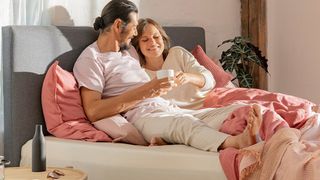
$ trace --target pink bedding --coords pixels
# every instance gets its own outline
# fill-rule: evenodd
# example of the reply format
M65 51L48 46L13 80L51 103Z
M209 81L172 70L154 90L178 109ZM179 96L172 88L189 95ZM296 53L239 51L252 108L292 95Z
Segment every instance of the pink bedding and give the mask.
M245 149L239 151L231 148L224 150L220 153L220 160L228 179L241 179L245 177L252 179L260 178L258 179L287 179L292 176L285 173L289 170L294 170L297 177L305 175L314 179L320 176L319 172L311 168L320 167L320 120L317 113L313 112L312 108L315 104L304 99L279 93L272 93L258 89L232 88L234 89L222 88L215 88L210 94L205 101L205 107L220 107L236 103L254 104L260 104L263 119L260 131L261 138L265 141ZM241 133L245 129L247 116L250 107L246 106L236 110L226 119L219 131L234 135ZM290 165L290 162L300 166L287 167L284 165ZM305 166L309 169L301 168ZM263 174L268 176L263 178Z
M277 128L281 126L287 126L295 128L299 128L302 127L306 120L313 115L312 107L316 105L308 100L292 96L279 93L274 93L258 89L236 88L215 88L207 97L204 103L204 107L221 107L237 103L254 104L259 104L264 107L263 110L263 114L264 118L269 118L274 120L264 124L264 126L268 127L271 132ZM248 109L245 107L237 110L225 121L221 129L221 131L234 135L242 132L246 125L246 113ZM225 127L234 127L227 129ZM263 136L267 136L267 134L262 134Z
M303 179L314 180L319 179L320 175L319 166L320 168L320 119L319 114L315 114L313 117L309 118L302 128L298 129L290 128L283 128L277 131L270 139L241 150L231 149L231 148L221 151L220 156L220 160L225 173L229 180L244 179L254 180L259 179L263 180L268 179L282 180L291 179Z

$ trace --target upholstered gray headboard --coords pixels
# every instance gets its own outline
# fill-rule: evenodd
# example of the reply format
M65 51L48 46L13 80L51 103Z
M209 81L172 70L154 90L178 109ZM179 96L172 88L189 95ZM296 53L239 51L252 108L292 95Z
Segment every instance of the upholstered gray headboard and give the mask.
M38 123L44 124L44 122L41 105L41 92L42 82L47 69L55 60L60 60L59 65L65 69L71 71L75 61L84 48L93 42L97 38L97 34L91 27L66 27L44 26L8 26L2 28L3 58L3 82L4 104L4 154L7 159L12 161L11 166L18 166L20 159L20 152L22 145L32 137L34 133L35 124ZM204 29L197 27L164 27L172 40L172 44L182 46L189 50L193 49L198 43L205 49L205 40Z

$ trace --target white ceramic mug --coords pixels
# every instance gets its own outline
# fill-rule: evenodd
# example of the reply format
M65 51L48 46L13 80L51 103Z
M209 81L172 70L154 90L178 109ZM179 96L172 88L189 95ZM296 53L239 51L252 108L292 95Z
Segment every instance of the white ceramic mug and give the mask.
M169 78L170 80L174 80L174 75L175 77L174 72L174 70L170 69L165 69L167 70L158 70L156 73L156 74L157 79Z

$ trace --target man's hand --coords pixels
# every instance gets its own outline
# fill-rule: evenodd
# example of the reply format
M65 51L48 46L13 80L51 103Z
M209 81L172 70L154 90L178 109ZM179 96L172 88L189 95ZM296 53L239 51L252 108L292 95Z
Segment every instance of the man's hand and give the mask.
M144 85L145 89L145 98L150 98L160 96L167 94L168 91L172 90L172 88L176 85L168 78L159 79L155 78L156 79L153 79L149 82Z
M101 98L102 94L99 92L82 87L81 90L82 101L85 112L88 118L92 123L106 117L109 117L113 115L125 112L132 108L143 99L155 97L160 96L165 94L172 89L173 85L172 81L167 78L162 79L154 79L135 89L133 89L122 94L117 96L111 97L104 99Z

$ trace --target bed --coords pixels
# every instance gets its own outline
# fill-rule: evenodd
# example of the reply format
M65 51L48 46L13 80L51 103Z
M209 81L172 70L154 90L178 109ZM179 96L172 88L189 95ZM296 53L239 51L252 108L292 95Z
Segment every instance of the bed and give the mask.
M61 62L58 64L66 70L71 71L75 61L84 48L95 40L97 34L91 27L67 27L45 26L8 26L2 28L3 45L4 119L4 156L11 161L11 166L31 166L31 139L34 133L35 124L39 123L45 125L41 105L41 87L47 69L57 58ZM176 145L153 147L148 147L117 143L90 142L55 138L45 131L46 140L47 166L56 166L61 167L70 166L81 169L88 174L89 179L115 179L120 180L129 179L182 179L186 180L190 179L226 179L220 165L218 153L206 152L182 145ZM205 48L205 39L204 30L199 27L164 27L175 45L180 45L191 51L198 44Z

